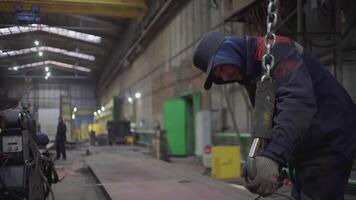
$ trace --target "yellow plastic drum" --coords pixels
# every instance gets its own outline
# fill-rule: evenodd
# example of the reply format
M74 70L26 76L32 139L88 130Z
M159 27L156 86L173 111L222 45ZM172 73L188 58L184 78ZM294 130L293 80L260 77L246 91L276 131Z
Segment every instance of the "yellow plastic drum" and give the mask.
M241 169L240 158L241 160L240 147L238 146L217 146L212 148L212 177L216 179L230 179L237 178L241 176Z
M134 137L132 136L126 136L126 141L127 145L132 146L133 146L134 142Z

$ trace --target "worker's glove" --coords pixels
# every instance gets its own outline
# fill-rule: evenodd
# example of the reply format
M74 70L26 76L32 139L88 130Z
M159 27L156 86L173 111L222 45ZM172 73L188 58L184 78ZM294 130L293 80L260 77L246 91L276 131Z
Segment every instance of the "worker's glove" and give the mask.
M270 195L278 189L282 184L279 180L279 166L276 162L269 158L262 156L257 156L245 164L243 171L243 175L245 178L247 183L246 183L245 187L251 192L265 197Z

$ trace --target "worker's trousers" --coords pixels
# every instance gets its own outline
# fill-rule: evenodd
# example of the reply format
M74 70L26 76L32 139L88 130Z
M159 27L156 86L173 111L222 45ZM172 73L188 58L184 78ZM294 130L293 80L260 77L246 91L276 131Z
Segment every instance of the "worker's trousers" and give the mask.
M344 196L350 173L352 166L353 160L351 159L339 164L335 165L315 165L302 168L295 168L295 176L292 178L293 184L292 196L297 200L344 200Z
M63 159L66 159L66 155L65 144L66 140L64 136L56 136L56 159L59 159L61 154L62 154Z

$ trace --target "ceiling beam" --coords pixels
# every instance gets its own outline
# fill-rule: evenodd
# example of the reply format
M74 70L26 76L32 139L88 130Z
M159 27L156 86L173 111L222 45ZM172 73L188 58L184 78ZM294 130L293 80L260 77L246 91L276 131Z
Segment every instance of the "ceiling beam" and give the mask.
M23 56L31 55L34 59L36 56L40 58L44 56L50 55L54 55L67 58L83 61L90 63L98 63L95 56L94 55L84 54L85 53L80 54L76 54L76 53L80 53L82 52L69 51L59 48L57 48L49 46L41 46L37 47L34 47L9 51L3 51L0 55L1 60L0 63L7 60L13 61L13 59L21 58ZM41 52L42 56L37 55Z
M119 29L118 27L102 27L94 26L96 27L82 26L69 26L61 25L57 26L57 25L53 27L59 28L68 29L76 31L91 31L104 32L108 32L108 33L113 35L120 30ZM16 26L20 26L17 24L0 24L0 27L4 27L6 28Z
M81 80L87 80L92 78L89 76L79 76L75 75L71 76L65 75L59 75L57 76L51 76L50 79L64 79ZM27 78L40 79L44 79L44 76L38 75L5 75L7 76L2 76L0 77L13 78Z
M32 68L42 66L44 65L49 66L55 65L59 67L67 69L71 69L82 72L89 73L93 71L93 69L87 66L83 66L67 63L62 61L58 61L51 59L53 60L46 60L36 61L32 61L26 64L8 65L1 64L0 67L0 68L7 69L15 67L18 67L18 71L22 71L24 69L28 68ZM26 65L30 65L31 63L31 65L36 64L36 66L28 66ZM86 69L87 69L87 71L83 71ZM26 68L21 68L24 67ZM65 66L62 66L63 65Z
M21 75L19 74L26 75L32 75L27 73L30 72L37 71L41 70L44 70L45 67L49 67L51 69L55 69L56 71L67 72L73 74L88 74L88 72L78 71L78 70L66 68L55 65L39 65L41 66L25 68L17 71L7 71L7 74L14 75ZM52 75L54 74L53 72Z
M90 68L91 70L95 69L99 67L99 65L98 61L94 62L92 62L74 57L59 54L51 52L45 52L43 56L41 57L36 53L32 53L13 56L9 57L5 57L0 59L0 67L6 66L6 67L10 66L11 68L16 62L16 65L24 65L30 63L39 62L47 60L51 60L65 63L75 65L76 63L80 66L87 67L85 68Z
M59 48L64 49L70 51L75 51L79 47L79 52L84 53L91 54L96 56L100 55L101 56L106 56L108 53L108 49L112 48L110 43L106 46L102 45L97 45L89 43L79 40L72 39L65 37L60 36L56 37L51 37L51 35L47 33L41 32L31 32L26 34L19 34L11 35L0 37L0 50L5 51L9 51L32 47L34 46L34 40L39 40L42 45L50 46Z
M36 5L40 7L41 12L52 13L71 14L75 14L93 16L118 17L135 18L141 18L146 14L147 8L145 0L84 0L16 0L12 1L6 0L0 0L0 12L15 12L15 5L21 5L24 10L31 10L32 5Z

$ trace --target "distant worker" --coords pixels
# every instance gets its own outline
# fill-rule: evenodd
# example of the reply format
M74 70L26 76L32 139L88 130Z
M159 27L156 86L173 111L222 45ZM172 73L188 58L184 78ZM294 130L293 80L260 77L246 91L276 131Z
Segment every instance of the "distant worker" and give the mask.
M60 154L62 154L63 161L64 160L66 160L66 152L65 148L66 138L66 133L67 129L62 117L60 115L59 120L59 122L57 127L56 142L56 158L57 160L60 159Z
M254 177L246 186L251 192L264 196L268 196L277 190L281 183L278 178L282 167L290 166L290 172L297 172L291 177L293 184L292 196L299 200L322 200L326 199L335 200L344 199L345 188L347 184L354 157L356 142L356 111L355 104L344 88L329 72L326 68L310 55L298 44L289 38L277 36L275 45L272 50L276 64L271 74L273 80L276 84L275 96L276 100L271 133L272 137L261 156L256 156L251 164L245 166L248 172L247 177ZM263 74L263 68L261 64L262 58L265 54L264 37L239 37L229 36L216 32L211 32L204 34L197 45L193 57L194 66L208 75L204 85L205 89L209 89L213 83L222 84L237 82L245 86L249 93L253 106L255 101L256 83Z
M96 145L96 133L93 128L89 133L90 139L90 144L94 146Z
M108 141L109 145L111 145L115 144L115 139L113 131L113 123L112 121L108 121L107 124Z

